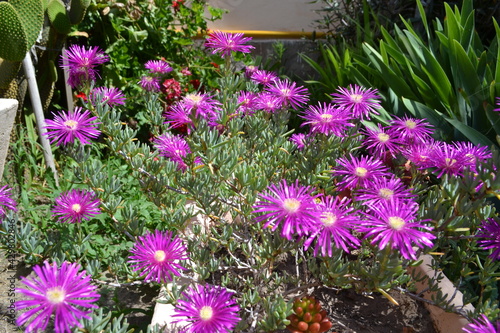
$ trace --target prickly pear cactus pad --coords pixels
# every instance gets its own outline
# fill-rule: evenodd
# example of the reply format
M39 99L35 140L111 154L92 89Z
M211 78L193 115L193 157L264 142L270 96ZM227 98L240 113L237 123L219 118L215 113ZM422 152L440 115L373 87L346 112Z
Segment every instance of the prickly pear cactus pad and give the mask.
M33 45L36 41L41 31L44 19L44 9L41 0L10 0L9 2L16 11L26 34L27 42L29 46Z
M26 34L18 14L13 6L8 2L0 2L0 58L12 61L21 61L25 56L30 46L27 41Z
M69 15L70 21L73 24L79 24L82 20L84 17L88 7L90 4L90 0L72 0L71 2L71 6L69 11Z
M68 34L71 30L71 23L68 14L64 5L61 0L50 0L50 1L47 7L47 13L50 21L52 25L59 33L64 34Z

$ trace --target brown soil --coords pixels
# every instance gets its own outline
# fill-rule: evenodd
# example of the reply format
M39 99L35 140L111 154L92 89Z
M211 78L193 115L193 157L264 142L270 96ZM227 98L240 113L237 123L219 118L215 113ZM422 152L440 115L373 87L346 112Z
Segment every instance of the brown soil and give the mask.
M322 302L323 306L328 312L333 326L330 332L343 333L435 333L433 325L428 313L423 304L405 295L395 292L390 294L398 302L399 306L394 305L382 296L377 294L367 297L355 293L351 290L345 290L338 292L327 289L319 289L315 296ZM118 289L110 287L102 287L105 291L101 301L109 305L114 304L114 309L135 308L139 310L127 316L132 327L140 328L135 332L145 328L151 319L154 299L158 293L158 288L144 285ZM18 264L15 271L11 270L3 251L0 251L0 333L10 333L18 331L9 314L9 306L11 301L18 299L19 295L12 296L11 287L11 281L15 283L15 287L21 287L19 280L20 276L27 276L31 272L22 264ZM14 276L15 280L8 280ZM279 331L284 333L288 331Z

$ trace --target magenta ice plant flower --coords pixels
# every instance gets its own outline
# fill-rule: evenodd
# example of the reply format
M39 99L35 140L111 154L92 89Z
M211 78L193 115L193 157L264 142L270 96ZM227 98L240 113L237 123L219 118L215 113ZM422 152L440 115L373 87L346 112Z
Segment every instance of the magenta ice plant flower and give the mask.
M301 126L309 125L310 127L311 133L319 133L327 135L333 135L341 137L345 137L349 128L356 126L350 122L352 119L349 112L347 112L345 108L340 108L330 103L318 103L318 106L312 105L300 116L306 120Z
M440 144L441 143L432 139L429 139L428 141L420 143L414 143L407 146L402 149L402 153L405 158L410 162L414 164L417 168L422 169L426 169L431 167L433 163L432 159L433 151L437 149Z
M165 61L161 60L150 60L145 63L145 68L149 70L149 73L154 74L166 74L172 71L173 70L171 66Z
M255 70L251 75L250 79L254 82L262 85L265 86L272 84L274 81L278 79L278 77L275 73L271 71L261 70Z
M309 94L307 89L302 86L297 86L296 83L288 80L282 80L278 79L266 87L266 91L276 96L279 100L282 106L290 107L296 110L304 105L308 102L309 98Z
M305 148L307 138L305 134L301 133L296 133L298 134L292 134L289 139L289 141L290 141L296 145L298 150L303 150L301 149Z
M364 188L358 189L355 193L356 200L361 201L366 205L369 206L375 205L382 201L386 201L397 200L401 202L414 199L417 195L412 194L406 187L401 180L393 175L389 177L378 177L371 180L366 183Z
M244 33L231 33L220 31L214 31L209 33L205 43L205 47L212 49L211 52L213 54L219 54L224 57L229 55L234 52L250 53L255 47L245 44L253 39L250 37L244 37Z
M376 128L366 127L364 132L365 138L362 144L373 156L383 159L387 152L393 157L395 157L401 151L399 137L392 131L388 128L384 128L378 123Z
M333 102L346 109L352 112L352 117L361 120L366 119L370 119L370 113L379 114L376 109L380 108L380 97L377 89L367 88L361 87L357 85L350 85L349 88L339 87L336 93L331 94L333 97Z
M470 161L465 155L465 153L457 149L453 144L449 144L444 142L440 142L431 152L429 157L430 159L430 167L434 169L438 173L437 177L439 178L446 174L453 176L457 176L462 175L463 170L466 166L470 166Z
M374 178L390 176L390 172L388 168L384 166L381 160L373 157L362 156L358 157L351 155L339 158L337 161L337 166L332 170L333 175L339 179L337 185L339 189L353 189L365 187L367 182L374 179Z
M87 275L85 271L79 273L80 265L76 263L63 262L60 267L56 263L50 264L46 261L41 265L33 266L34 276L22 277L21 282L26 288L16 288L15 292L23 295L27 299L15 301L16 310L28 309L19 315L16 322L19 327L27 323L26 332L32 332L45 331L52 315L54 315L54 332L59 333L72 332L72 328L76 326L81 327L79 320L83 318L90 319L91 308L98 308L94 303L99 299L100 295L95 291L98 287L91 285L91 276Z
M91 115L90 111L86 110L85 111L80 107L75 107L73 111L59 112L58 114L52 113L54 116L54 120L46 120L46 124L45 128L48 130L45 134L49 139L51 143L55 143L58 145L65 145L69 143L73 143L77 138L83 145L90 143L90 139L98 137L101 133L98 127L97 117Z
M264 111L268 113L273 113L281 108L282 104L280 98L276 96L273 94L266 92L262 92L257 95L255 102L255 105L256 109Z
M392 131L399 136L402 144L410 145L411 144L418 144L427 142L432 139L433 129L432 125L428 123L425 119L418 119L405 116L401 118L394 116L394 118L391 122L390 127Z
M9 186L5 185L4 186L0 188L0 218L4 218L6 215L6 211L8 210L17 211L17 203L12 197L11 189Z
M177 102L170 106L167 110L164 115L166 119L165 123L169 124L172 128L181 130L185 129L189 135L191 132L192 127L193 129L194 123L190 117L191 109L181 102Z
M176 163L179 169L184 171L187 169L187 165L185 164L184 159L191 151L189 146L185 139L178 135L174 135L169 133L165 133L155 138L153 142L160 155Z
M84 220L89 220L100 213L99 205L100 203L99 199L96 199L93 193L82 189L74 189L60 194L55 200L55 205L52 210L53 216L58 218L59 221L65 223L80 223Z
M139 85L145 90L149 92L160 92L161 88L160 85L160 81L159 77L155 76L143 75L145 76L142 76L139 82Z
M491 323L486 315L483 314L478 318L472 321L474 322L468 324L464 327L463 328L463 332L470 333L499 333L500 331L500 321L496 323L496 327Z
M457 151L464 155L465 159L465 163L473 172L477 172L476 167L477 162L485 162L491 158L492 158L492 154L488 147L484 146L477 146L470 142L452 142Z
M94 81L95 81L98 74L96 67L108 61L109 57L98 48L100 47L89 47L88 49L83 46L76 45L72 45L61 55L62 59L67 60L67 64L61 61L61 67L67 70L69 74L68 83L71 87L76 88L84 84L89 84Z
M233 293L222 287L218 286L204 285L197 285L189 287L186 291L182 293L182 299L178 300L174 310L175 314L171 317L175 318L174 323L181 322L189 323L180 330L185 333L216 333L233 332L236 326L241 319L238 314L240 309L233 297Z
M209 122L214 122L218 117L220 109L221 103L217 100L213 98L210 94L197 92L196 93L192 93L185 95L181 101L187 109L191 110L191 113L197 118L201 117Z
M238 108L237 109L240 114L242 114L246 115L254 113L256 109L256 102L257 96L254 92L245 91L241 90L243 91L240 91L237 100L238 104Z
M500 112L500 97L496 97L495 100L496 98L496 105L498 107L492 110L495 111Z
M181 261L189 259L186 246L182 240L169 231L163 231L155 230L155 233L148 233L143 236L139 236L133 247L130 251L133 255L129 257L129 262L134 271L140 271L140 277L144 276L146 281L154 281L161 283L172 281L173 275L180 276L179 272L186 269L181 265Z
M307 250L315 241L314 256L317 256L319 252L324 257L333 255L333 249L334 245L338 249L342 249L349 253L349 248L358 248L361 243L359 239L352 234L353 227L359 223L360 219L357 213L352 206L350 206L351 201L346 198L341 199L337 197L328 196L323 198L321 202L315 207L319 213L319 218L315 224L310 227L308 236L304 243L304 248Z
M298 180L289 186L286 180L282 180L278 185L272 184L268 186L267 191L258 195L259 199L254 205L254 213L259 215L254 218L258 222L265 222L263 228L271 228L274 232L281 224L281 236L290 240L296 235L300 236L306 233L310 227L314 225L319 215L315 208L315 196L312 195L312 188L299 185Z
M99 87L92 90L91 95L91 101L94 106L100 103L109 105L111 107L118 105L125 105L125 101L126 99L124 95L118 88L112 87L111 88L105 87Z
M477 241L480 246L485 250L492 250L490 257L494 260L500 260L500 222L493 218L489 218L480 225L478 232L476 236L479 240Z
M382 250L388 245L394 250L398 250L405 259L412 260L417 260L415 248L433 247L432 240L437 237L429 232L432 229L424 224L427 220L417 221L418 204L414 202L410 201L390 200L392 201L382 201L377 204L370 206L369 212L363 212L365 218L362 224L357 227L359 232L366 233L364 239L371 239L371 245L377 245Z

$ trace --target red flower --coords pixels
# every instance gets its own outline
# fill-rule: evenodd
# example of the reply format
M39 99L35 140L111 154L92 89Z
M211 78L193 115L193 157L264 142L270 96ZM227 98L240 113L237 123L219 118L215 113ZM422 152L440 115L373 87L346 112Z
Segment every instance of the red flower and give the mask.
M179 10L180 6L184 4L185 0L174 0L172 4L172 8L177 12Z
M87 96L84 92L80 92L74 97L78 98L82 98L85 101L87 101Z
M200 84L200 80L196 79L191 80L189 81L192 85L195 90L198 90L200 86L201 82Z
M181 87L179 82L172 78L170 79L166 79L162 84L161 90L164 95L165 93L167 101L168 100L173 100L178 99L181 95Z

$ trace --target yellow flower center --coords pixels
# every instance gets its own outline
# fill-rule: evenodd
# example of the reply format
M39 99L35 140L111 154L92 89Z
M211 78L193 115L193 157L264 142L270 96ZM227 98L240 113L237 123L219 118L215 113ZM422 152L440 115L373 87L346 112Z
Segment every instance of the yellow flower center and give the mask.
M351 97L352 102L357 103L358 103L362 102L363 98L363 96L359 94L352 94Z
M188 100L192 101L195 106L197 106L202 100L202 96L195 94L189 94L185 96L185 99Z
M382 132L377 135L377 136L380 142L387 142L390 138L391 137L387 134Z
M71 206L71 210L76 213L80 213L82 208L82 206L80 204L76 203Z
M381 188L379 191L379 196L384 199L390 199L393 195L395 193L391 190L387 188Z
M281 92L283 96L288 97L291 95L291 90L287 88L283 88L282 90L281 88Z
M288 198L283 201L283 208L289 213L293 213L297 212L300 207L300 201L294 198Z
M63 124L70 129L73 130L77 127L78 124L79 123L73 120L68 120L63 123Z
M368 172L368 170L366 168L362 167L357 167L355 170L355 175L362 178L366 177L366 176Z
M331 114L322 114L320 117L321 121L325 123L328 123L332 121L333 117Z
M389 224L393 229L397 230L401 230L404 226L406 224L404 220L400 217L396 216L392 216L387 220L389 220Z
M451 167L452 166L458 161L455 159L449 158L445 158L446 165Z
M208 306L203 306L200 310L199 314L201 319L204 321L207 321L211 319L213 315L213 311L212 307Z
M416 126L417 125L415 121L411 120L406 120L405 122L405 126L409 129L414 129Z
M161 250L157 250L156 252L155 250L154 257L155 261L159 262L163 262L166 258L166 254L165 251Z
M320 220L324 225L325 227L329 227L333 225L334 225L337 220L337 216L334 214L330 212L326 212L324 213L323 213L320 219Z
M56 305L61 303L64 302L66 296L64 290L63 290L59 287L55 287L48 289L46 293L46 298L51 304Z

